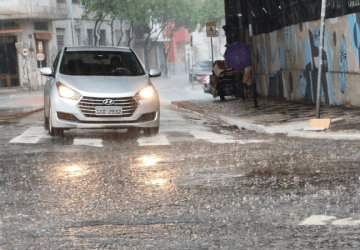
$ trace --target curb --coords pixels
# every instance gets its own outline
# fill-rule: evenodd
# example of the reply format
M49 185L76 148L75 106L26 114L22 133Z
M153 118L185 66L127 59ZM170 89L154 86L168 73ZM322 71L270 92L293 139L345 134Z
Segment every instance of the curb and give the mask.
M222 121L230 125L235 125L240 128L242 127L248 130L253 130L259 133L278 134L276 133L285 134L289 137L298 137L312 139L322 139L345 140L360 140L360 133L329 132L304 132L303 129L309 126L309 122L297 122L289 123L285 125L281 125L267 126L259 124L254 124L252 120L248 119L243 119L230 115L226 115L218 111L210 109L206 110L188 101L174 101L170 103L181 108L186 109L203 114L208 116Z
M38 109L31 111L15 115L10 116L0 117L0 121L3 121L13 119L24 117L30 115L34 113L39 112L45 109L43 108L39 108L41 109Z
M266 126L252 123L251 120L241 119L237 117L229 115L223 115L225 114L212 109L208 109L206 110L201 108L195 104L192 103L188 101L172 101L171 104L176 106L180 108L186 109L203 114L216 119L221 120L226 123L230 125L235 125L239 127L240 128L244 128L248 130L253 130L259 133L265 133L268 131L267 130Z

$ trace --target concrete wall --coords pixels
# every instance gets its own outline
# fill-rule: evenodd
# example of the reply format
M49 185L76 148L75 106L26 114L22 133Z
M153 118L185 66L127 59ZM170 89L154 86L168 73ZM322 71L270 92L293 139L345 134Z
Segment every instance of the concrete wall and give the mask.
M317 83L319 61L320 21L313 21L290 26L270 33L258 35L254 37L254 62L257 86L258 91L260 95L291 100L301 100L305 102L316 103ZM330 19L326 19L324 37L324 50L322 54L323 66L322 70L321 93L321 102L332 105L344 105L348 104L356 106L360 106L360 82L360 13L358 14L352 14Z
M32 18L53 20L62 19L67 19L67 10L66 3L59 3L55 0L2 0L0 5L0 20L2 19L6 20L13 19L17 19Z
M28 56L22 56L22 50L23 46L19 46L17 49L18 55L17 53L19 69L19 74L20 86L25 87L31 86L32 89L37 89L41 88L41 85L44 85L46 81L46 77L41 76L37 65L36 57L36 52L35 33L52 33L52 40L46 40L46 51L44 51L47 56L45 58L47 66L52 66L52 59L50 55L56 54L56 38L54 37L54 33L52 29L52 22L48 20L48 30L42 31L34 30L34 21L26 20L18 20L18 23L22 31L16 35L18 43L22 42L26 42L26 46L30 52Z

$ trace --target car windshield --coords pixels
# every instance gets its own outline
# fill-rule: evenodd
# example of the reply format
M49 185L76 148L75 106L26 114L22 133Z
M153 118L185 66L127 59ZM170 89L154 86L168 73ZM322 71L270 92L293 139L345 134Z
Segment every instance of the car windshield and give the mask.
M136 57L133 52L109 51L66 51L61 63L60 70L60 74L71 75L83 75L106 76L135 76L144 75L145 73L139 61Z
M210 69L211 71L212 67L212 62L210 61L200 61L194 66L197 67L203 68L206 69Z

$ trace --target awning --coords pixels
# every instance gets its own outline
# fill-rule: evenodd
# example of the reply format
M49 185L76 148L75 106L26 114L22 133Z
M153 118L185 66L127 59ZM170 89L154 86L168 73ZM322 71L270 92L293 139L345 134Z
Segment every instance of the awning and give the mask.
M0 34L15 33L22 32L22 30L20 29L11 29L13 30L0 29Z
M19 25L18 25L14 23L11 23L5 26L0 24L0 34L16 33L21 32L22 32L22 30Z
M35 33L35 38L41 40L51 40L52 36L52 34L50 33Z

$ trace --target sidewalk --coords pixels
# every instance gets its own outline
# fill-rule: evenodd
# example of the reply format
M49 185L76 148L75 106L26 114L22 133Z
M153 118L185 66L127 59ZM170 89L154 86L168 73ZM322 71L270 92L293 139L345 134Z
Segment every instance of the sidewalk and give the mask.
M22 114L43 108L44 106L44 91L33 91L29 92L28 90L22 90L15 93L0 93L0 117L4 117L17 115Z
M198 112L223 121L231 125L235 125L250 130L254 130L260 133L282 133L292 137L318 138L320 139L327 138L331 139L360 140L360 111L358 107L326 106L321 106L321 118L327 118L332 120L331 128L321 132L309 131L304 131L304 128L309 127L309 120L315 118L315 105L301 102L262 98L258 98L259 107L255 108L251 98L245 101L238 99L227 97L225 101L220 101L218 97L210 101L196 100L188 101L172 102L172 104L182 108Z

